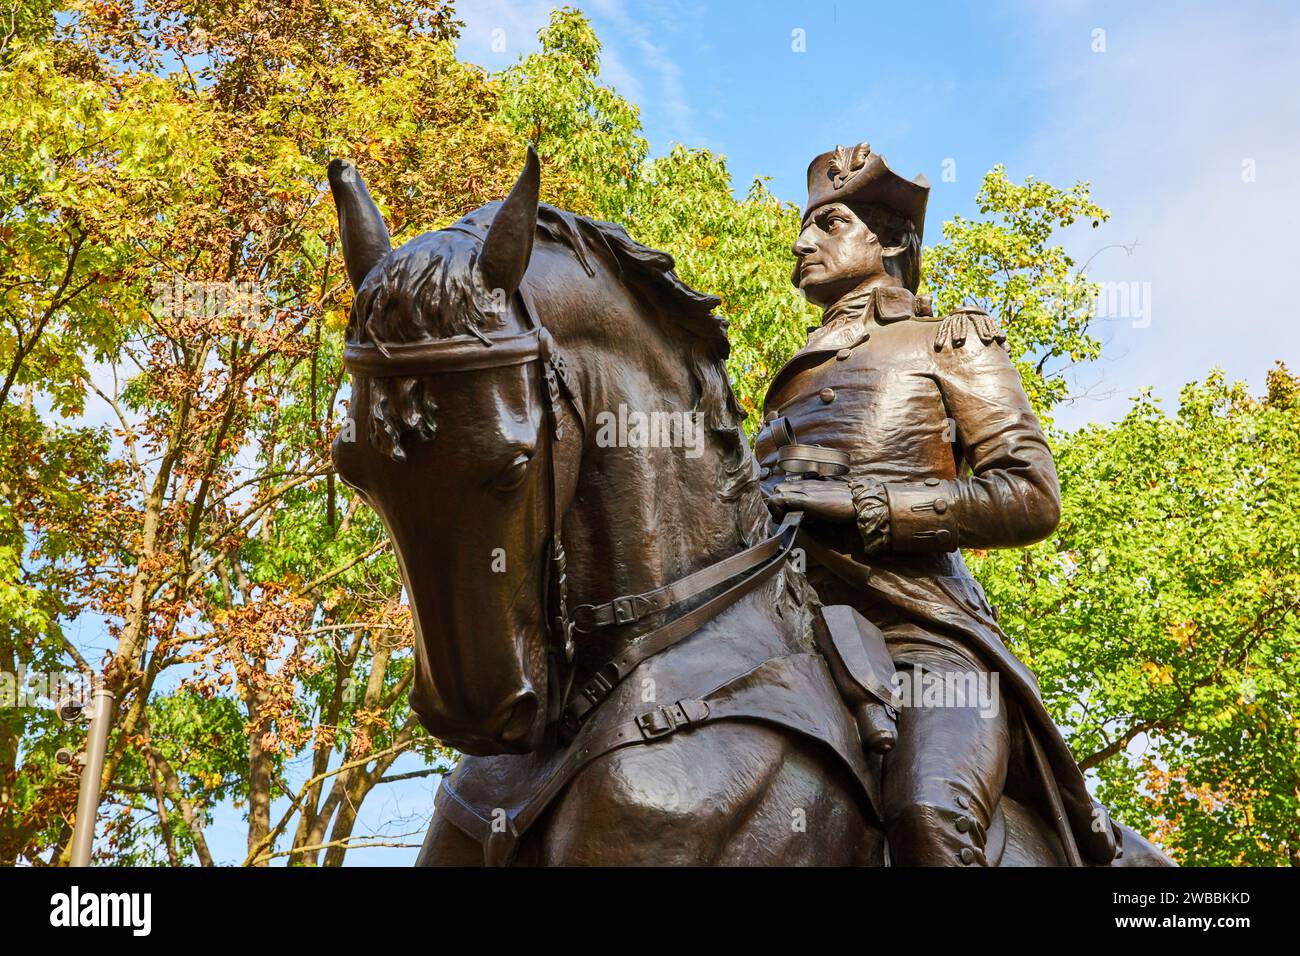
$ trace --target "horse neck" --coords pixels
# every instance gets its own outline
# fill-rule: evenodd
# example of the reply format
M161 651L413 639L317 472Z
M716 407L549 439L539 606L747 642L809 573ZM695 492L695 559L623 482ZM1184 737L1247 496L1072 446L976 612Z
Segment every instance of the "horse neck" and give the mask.
M590 277L576 268L573 275L550 278L551 304L537 303L544 323L552 330L577 381L586 411L587 425L575 496L563 522L563 540L568 557L570 606L604 603L617 596L647 592L738 552L764 535L767 520L749 451L738 424L728 431L711 430L704 420L688 337L651 313L612 274ZM640 625L591 634L579 639L580 666L597 667L654 624L653 617ZM699 451L679 447L644 447L654 440L655 413L660 426L690 420ZM638 412L648 429L638 434L634 426ZM575 302L574 289L590 290ZM683 426L678 437L691 437Z

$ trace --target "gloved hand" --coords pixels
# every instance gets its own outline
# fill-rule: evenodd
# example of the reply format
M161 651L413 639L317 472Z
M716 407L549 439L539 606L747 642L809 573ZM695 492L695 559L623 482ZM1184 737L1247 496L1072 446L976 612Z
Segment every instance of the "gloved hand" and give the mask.
M811 479L783 480L764 490L768 506L774 516L781 518L788 511L801 511L810 517L832 522L851 522L857 519L852 494L847 483L838 479Z
M887 496L883 484L877 480L852 478L848 482L854 508L855 520L862 538L865 554L869 555L887 551L890 543L890 515Z

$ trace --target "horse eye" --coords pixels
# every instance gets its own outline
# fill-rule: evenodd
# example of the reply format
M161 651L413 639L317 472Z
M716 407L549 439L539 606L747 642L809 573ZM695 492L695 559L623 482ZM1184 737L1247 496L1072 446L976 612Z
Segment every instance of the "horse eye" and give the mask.
M526 477L531 457L531 453L520 453L512 461L500 474L494 483L496 488L503 491L512 490L520 485Z

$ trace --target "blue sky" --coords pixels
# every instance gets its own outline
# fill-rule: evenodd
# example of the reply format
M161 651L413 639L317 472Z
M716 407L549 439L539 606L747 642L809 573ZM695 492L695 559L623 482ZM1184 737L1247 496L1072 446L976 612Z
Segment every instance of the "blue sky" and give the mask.
M903 175L924 172L934 185L927 226L932 241L952 214L972 215L982 173L1002 162L1017 181L1031 175L1064 186L1085 178L1114 218L1099 230L1076 228L1063 237L1067 247L1101 282L1134 283L1150 315L1100 321L1105 357L1075 374L1076 401L1056 417L1065 428L1119 417L1138 388L1150 385L1173 406L1179 388L1217 365L1258 389L1274 359L1294 360L1299 339L1288 301L1264 294L1292 271L1292 237L1300 207L1300 9L1281 4L971 3L866 4L824 0L802 2L692 3L675 0L593 0L575 5L589 15L603 43L603 78L639 106L653 155L664 154L675 141L725 154L739 190L756 176L768 177L777 196L801 203L809 158L839 143L870 142ZM460 3L462 57L497 70L536 48L536 34L556 4L537 0L482 0ZM956 180L943 181L944 160L955 161ZM492 50L493 30L503 30L504 52ZM805 52L793 51L795 30L803 30Z
M1077 401L1056 416L1064 428L1119 417L1138 388L1150 385L1172 405L1180 387L1218 365L1259 389L1274 359L1300 366L1293 306L1273 291L1292 272L1300 188L1300 11L1282 5L1238 3L1232 5L1087 3L858 4L826 1L698 4L666 0L597 0L576 5L590 16L602 41L604 79L639 106L654 156L678 142L724 153L741 192L755 176L768 177L777 196L801 204L809 158L836 145L868 141L904 175L924 172L933 184L927 232L932 241L953 214L975 215L973 200L984 172L1002 162L1016 180L1031 175L1063 186L1085 178L1114 218L1100 230L1075 229L1064 240L1079 261L1093 258L1092 277L1149 288L1150 322L1103 321L1104 358L1076 375ZM461 0L462 57L498 70L532 50L554 4L538 0ZM363 806L356 833L380 835L419 829L429 814L436 777L382 787ZM241 811L223 806L207 836L219 861L242 860L246 830ZM349 863L409 865L415 850L378 848L350 851ZM493 30L504 30L505 51L492 50ZM943 180L944 161L955 161L956 181ZM803 30L806 52L792 50L795 30ZM393 772L420 768L416 758L404 758Z

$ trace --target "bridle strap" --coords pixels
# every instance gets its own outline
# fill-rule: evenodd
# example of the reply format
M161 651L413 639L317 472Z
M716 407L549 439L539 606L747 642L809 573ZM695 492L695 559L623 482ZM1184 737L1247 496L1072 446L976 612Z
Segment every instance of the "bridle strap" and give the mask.
M689 636L769 579L783 566L794 546L803 512L788 512L773 536L736 557L749 557L756 553L768 555L765 561L757 566L733 586L693 610L670 622L645 634L598 670L565 707L564 726L569 733L575 732L587 715L606 698L618 684L640 664ZM721 567L734 559L728 559L713 567Z
M551 447L548 456L548 524L550 535L544 612L550 638L548 647L547 712L549 725L558 733L573 682L573 663L576 651L573 635L574 627L568 611L567 556L562 543L563 512L555 448ZM540 350L537 356L543 381L547 418L553 444L563 440L563 426L559 416L563 396L567 398L584 435L587 429L581 403L568 375L567 368L548 331L540 324L530 292L522 281L517 291L523 320L538 339Z
M369 377L415 377L442 373L470 371L524 364L535 360L547 350L544 330L534 328L518 335L497 337L487 340L474 336L461 336L430 342L380 344L347 344L343 359L351 372Z
M600 605L581 605L573 610L575 629L582 634L604 627L629 625L653 614L670 612L697 596L771 559L781 549L783 538L779 533L754 546L660 587L645 592L620 596Z
M525 321L541 338L541 344L543 355L572 411L577 419L583 434L587 431L586 417L581 400L567 363L562 352L556 346L548 331L538 320L536 308L531 292L525 279L520 285L517 291L522 307L522 314Z

